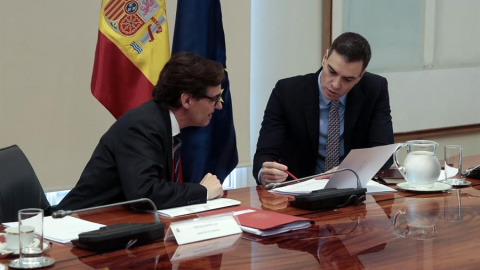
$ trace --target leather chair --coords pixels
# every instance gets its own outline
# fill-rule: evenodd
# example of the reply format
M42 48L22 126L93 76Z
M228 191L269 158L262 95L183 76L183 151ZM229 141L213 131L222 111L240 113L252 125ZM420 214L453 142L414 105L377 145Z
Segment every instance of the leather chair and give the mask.
M0 149L0 223L18 221L18 210L28 208L40 208L45 210L49 209L50 205L48 201L41 185L29 161L21 149L16 145L11 146Z

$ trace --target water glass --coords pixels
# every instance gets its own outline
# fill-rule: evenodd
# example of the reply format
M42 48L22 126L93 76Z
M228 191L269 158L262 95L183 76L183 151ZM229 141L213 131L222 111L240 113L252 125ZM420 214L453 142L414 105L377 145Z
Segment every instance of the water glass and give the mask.
M459 145L446 145L444 149L445 160L445 164L444 168L445 172L445 183L452 185L457 185L463 181L461 174L462 170L462 147Z
M19 228L33 228L29 231L25 230L20 230L19 243L19 258L10 262L9 266L13 268L38 268L52 265L55 261L54 259L43 256L44 245L43 242L43 222L44 214L42 209L32 208L23 209L18 212ZM28 238L25 234L29 233ZM34 233L32 238L32 229Z

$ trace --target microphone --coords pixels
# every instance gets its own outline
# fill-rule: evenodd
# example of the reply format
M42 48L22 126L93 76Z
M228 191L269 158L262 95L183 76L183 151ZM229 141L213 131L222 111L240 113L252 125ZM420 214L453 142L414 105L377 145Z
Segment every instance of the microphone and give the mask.
M319 176L337 173L345 171L350 171L356 176L357 184L357 188L326 188L312 191L311 193L294 196L295 200L290 202L290 205L295 207L312 210L327 209L331 209L360 203L365 200L366 188L362 187L360 179L358 175L354 170L345 168L334 171L323 173L291 181L280 183L273 183L265 185L266 190L291 183L299 182Z
M160 222L155 204L149 198L142 198L140 199L132 200L100 206L75 210L59 210L52 213L52 218L57 219L76 213L123 205L128 204L132 204L142 202L146 202L150 204L154 210L154 223L121 223L102 227L97 230L81 233L79 235L78 239L72 241L73 245L80 248L101 253L120 249L124 248L127 249L135 245L139 245L151 242L164 236L165 223Z
M151 205L154 210L154 219L156 223L159 223L160 221L157 213L157 209L155 204L150 199L146 198L142 198L134 200L133 200L116 203L105 205L87 208L75 210L59 210L52 213L52 218L56 219L58 218L62 218L68 215L70 215L74 213L84 212L94 210L111 207L123 205L128 204L133 204L139 202L147 202Z
M335 171L327 172L326 172L311 176L309 176L290 181L279 183L271 183L264 185L265 189L269 190L277 187L289 184L296 183L311 179L320 176L326 175L333 174L345 171L350 171L356 176L357 184L357 188L362 188L361 182L359 177L357 173L353 170L348 168L343 168L341 169Z

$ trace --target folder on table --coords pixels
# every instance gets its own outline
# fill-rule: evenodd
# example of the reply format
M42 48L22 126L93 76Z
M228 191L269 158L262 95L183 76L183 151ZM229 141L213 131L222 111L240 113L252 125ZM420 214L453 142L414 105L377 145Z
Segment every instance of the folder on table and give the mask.
M241 227L242 231L261 236L268 236L282 233L294 230L302 229L310 227L313 222L311 219L265 210L241 206L236 206L223 209L200 213L199 216L208 216L220 214L233 213Z

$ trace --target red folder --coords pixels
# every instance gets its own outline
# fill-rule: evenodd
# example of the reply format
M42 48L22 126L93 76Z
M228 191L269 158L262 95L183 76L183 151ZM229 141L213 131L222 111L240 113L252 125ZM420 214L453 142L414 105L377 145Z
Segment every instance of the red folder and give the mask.
M305 228L310 226L310 224L314 222L310 219L289 215L271 211L254 208L251 208L243 206L236 206L200 213L199 216L208 216L225 213L234 212L241 226L261 230L266 235L270 235L292 230ZM253 233L252 232L247 230L247 232ZM284 229L279 231L278 229Z

